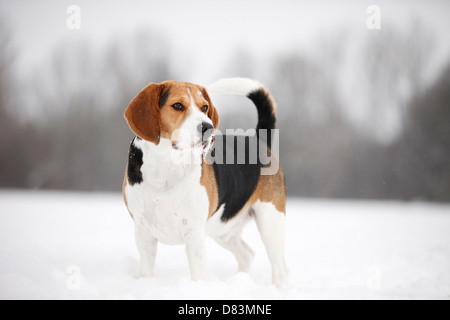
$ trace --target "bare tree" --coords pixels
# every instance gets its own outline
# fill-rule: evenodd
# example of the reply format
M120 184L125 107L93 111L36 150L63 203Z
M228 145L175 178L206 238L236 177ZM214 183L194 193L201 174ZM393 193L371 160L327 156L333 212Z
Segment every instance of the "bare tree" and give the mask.
M408 127L406 125L408 103L413 94L418 94L425 84L425 76L429 62L432 56L433 38L424 27L417 23L403 33L397 29L388 26L382 31L369 33L359 61L359 68L364 71L364 79L360 84L359 90L363 92L369 103L369 111L366 123L366 127L375 133L380 139L389 141ZM386 133L389 129L392 133Z
M0 187L18 187L24 179L24 172L19 168L28 160L22 155L22 151L19 146L24 142L21 135L22 129L16 117L12 116L15 108L13 104L14 99L11 97L18 92L13 92L16 83L13 74L12 69L15 53L11 43L11 31L3 19L0 23Z
M347 170L345 158L350 141L351 129L342 114L341 103L333 85L333 77L318 64L307 57L297 54L293 54L280 59L274 66L272 89L279 104L278 113L278 126L280 130L281 162L286 172L290 195L313 196L339 196L346 193L340 182L346 174Z
M396 184L401 193L397 193L397 197L408 198L423 198L436 201L450 201L450 90L450 62L436 81L427 91L422 91L411 99L408 116L408 128L395 145L397 158L394 164L396 170Z
M274 64L272 88L278 102L278 122L281 133L281 161L284 166L291 195L330 197L371 198L409 198L413 195L429 194L419 176L431 178L433 174L410 160L415 155L415 147L419 140L413 138L407 142L403 137L405 132L413 129L410 121L418 126L417 116L411 117L411 96L423 94L431 43L426 31L419 27L405 34L392 29L383 33L373 34L366 44L354 46L352 56L361 58L351 61L348 71L342 68L343 49L340 41L327 41L327 50L316 50L321 53L315 58L302 54L292 54L281 58ZM368 115L365 121L355 124L343 110L344 99L338 91L343 74L356 71L363 70L363 76L352 84L352 92L361 94L363 98L359 103L368 106ZM397 132L389 137L390 145L380 138L392 124L385 124L393 114L398 124ZM421 169L412 173L411 168ZM425 136L431 137L430 131ZM445 174L441 166L441 174Z

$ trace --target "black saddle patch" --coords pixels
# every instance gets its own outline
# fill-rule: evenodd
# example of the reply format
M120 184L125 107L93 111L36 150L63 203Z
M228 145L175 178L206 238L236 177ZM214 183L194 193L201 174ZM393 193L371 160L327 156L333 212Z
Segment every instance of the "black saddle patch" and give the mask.
M139 184L143 182L141 168L143 164L143 154L141 150L134 145L134 140L137 138L134 138L130 145L128 163L128 168L127 172L128 176L128 181L131 186L135 184Z
M258 154L258 147L254 148L249 146L258 146L258 141L256 137L242 136L223 135L221 136L216 136L215 143L210 155L214 159L213 166L218 187L219 197L217 211L221 205L225 204L221 219L224 222L232 218L241 211L254 192L257 186L260 177L261 167ZM242 154L237 154L239 149ZM245 148L245 154L242 153Z

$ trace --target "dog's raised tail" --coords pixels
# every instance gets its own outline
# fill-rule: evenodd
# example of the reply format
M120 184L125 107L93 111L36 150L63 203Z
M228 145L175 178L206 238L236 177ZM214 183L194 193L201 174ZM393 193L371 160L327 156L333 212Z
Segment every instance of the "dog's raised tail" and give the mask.
M269 91L260 83L254 80L246 78L226 78L216 82L207 87L207 91L211 94L232 94L245 96L252 100L256 107L258 112L258 122L256 130L258 136L261 129L271 130L276 128L276 105L274 100Z

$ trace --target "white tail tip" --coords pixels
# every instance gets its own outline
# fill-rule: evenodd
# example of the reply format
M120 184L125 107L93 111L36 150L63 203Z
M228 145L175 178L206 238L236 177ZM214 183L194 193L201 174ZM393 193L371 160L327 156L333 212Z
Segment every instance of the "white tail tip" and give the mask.
M213 94L232 94L246 96L250 93L255 91L263 87L260 83L254 80L246 78L225 78L227 79L222 79L208 86L207 89L208 93Z

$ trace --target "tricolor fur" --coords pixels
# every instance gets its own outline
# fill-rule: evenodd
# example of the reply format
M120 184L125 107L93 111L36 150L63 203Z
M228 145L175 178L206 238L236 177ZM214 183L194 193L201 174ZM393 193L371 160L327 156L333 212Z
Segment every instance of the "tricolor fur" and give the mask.
M274 284L281 285L288 273L284 258L284 228L286 197L286 187L281 167L275 175L261 175L262 162L237 164L218 163L206 161L210 157L233 152L227 143L218 144L213 141L241 140L246 146L259 137L216 136L219 121L219 117L208 93L229 93L247 96L255 103L258 111L258 129L274 129L276 124L276 106L269 92L256 81L237 78L221 80L206 89L198 85L172 81L148 85L133 99L125 112L125 117L136 136L131 143L123 187L124 198L135 225L136 242L140 256L140 276L152 276L154 267L157 243L176 244L185 244L192 280L202 279L205 275L205 236L211 236L221 245L232 252L238 261L240 271L248 271L253 257L253 252L241 238L243 226L249 218L254 217L266 248L272 267ZM267 144L258 143L258 148L264 148L270 153L270 138Z

